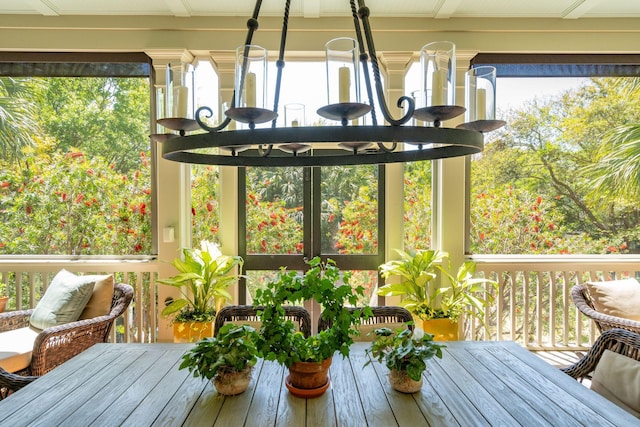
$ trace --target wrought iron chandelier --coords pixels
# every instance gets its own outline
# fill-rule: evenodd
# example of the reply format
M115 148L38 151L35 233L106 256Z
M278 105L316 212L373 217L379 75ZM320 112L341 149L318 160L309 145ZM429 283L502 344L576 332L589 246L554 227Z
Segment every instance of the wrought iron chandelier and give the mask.
M482 152L484 144L484 133L502 127L505 122L495 119L495 69L489 92L482 88L483 77L472 69L468 74L465 90L467 105L474 104L472 109L455 106L455 46L448 42L438 42L427 45L421 51L423 90L415 96L402 96L396 105L405 109L403 116L397 119L392 116L386 103L369 18L369 10L364 0L350 0L356 39L339 38L327 43L327 87L329 104L319 109L317 114L340 125L318 126L301 126L297 119L289 121L288 125L278 127L279 103L289 14L290 0L286 0L279 52L273 109L265 108L266 56L265 50L252 44L254 32L258 29L258 18L262 0L257 0L251 17L247 23L248 29L245 44L237 49L237 58L234 93L230 108L225 111L226 118L216 127L210 127L204 122L214 114L210 107L200 107L195 114L195 120L179 117L159 119L157 123L179 134L156 134L151 137L162 142L162 156L166 159L186 163L237 166L262 166L275 167L298 166L328 166L393 163L456 157ZM463 115L466 110L465 123L455 128L443 128L441 122ZM378 124L372 86L378 99L377 106L387 124ZM369 102L360 102L361 85ZM271 127L255 127L269 121ZM373 76L373 83L370 76L369 62ZM233 119L242 128L236 129ZM366 115L368 124L362 124Z

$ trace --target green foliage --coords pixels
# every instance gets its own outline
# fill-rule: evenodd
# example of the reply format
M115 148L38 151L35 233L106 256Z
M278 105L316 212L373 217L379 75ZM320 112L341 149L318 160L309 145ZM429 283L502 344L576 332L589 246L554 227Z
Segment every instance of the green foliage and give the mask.
M405 250L418 249L422 249L431 247L431 238L432 230L431 226L432 206L432 187L431 183L432 177L432 162L413 162L405 164L404 183L404 244Z
M537 99L505 117L509 125L489 139L482 155L473 161L471 211L472 222L471 253L511 254L528 253L560 254L565 253L584 253L588 254L628 252L628 248L640 246L640 210L634 182L638 162L635 156L637 134L632 133L634 124L640 123L640 91L632 78L593 78L579 88L548 99ZM534 224L528 219L538 198L542 200L540 210L535 216L541 224Z
M164 316L175 316L175 321L192 321L213 320L216 311L220 309L224 303L232 297L226 289L237 280L238 276L230 274L233 269L237 267L242 268L243 262L242 258L238 256L227 256L221 254L216 244L202 240L200 249L183 248L183 258L175 258L172 264L181 273L171 278L158 280L159 283L179 288L184 298L174 299L160 312Z
M35 136L40 130L39 124L35 119L36 105L30 93L38 86L34 79L22 78L0 77L0 158L6 159L9 164L17 164L21 158L23 148L32 147L35 143Z
M391 260L380 266L380 272L383 278L387 279L393 276L397 276L401 279L399 283L389 283L379 289L377 294L385 296L402 296L401 305L417 316L424 320L429 320L435 318L449 318L456 321L462 313L472 316L483 322L484 310L491 300L491 290L481 285L490 284L495 289L497 283L487 279L473 277L476 267L475 261L466 261L460 266L455 275L450 273L450 261L443 265L448 257L447 252L436 250L416 250L407 252L396 250L402 259L397 260ZM448 280L449 286L440 286L436 283L432 283L437 277L438 272L442 273Z
M313 361L320 362L332 356L337 350L344 356L348 356L350 346L353 342L352 335L359 333L355 325L360 324L362 317L366 318L371 315L371 308L359 309L352 315L345 305L356 305L359 297L363 297L363 289L359 287L353 290L349 284L350 274L346 272L341 274L334 261L330 259L323 263L318 256L309 261L309 270L303 275L282 268L277 277L264 288L256 290L254 305L264 307L257 313L263 324L256 344L261 356L267 360L274 360L283 365L290 367L293 363L301 361ZM305 338L301 332L296 332L292 321L285 318L284 304L293 304L314 298L323 308L323 318L332 320L332 327Z
M399 330L395 332L388 328L381 328L374 331L375 338L370 347L365 351L372 356L379 362L384 362L388 369L392 370L405 371L409 377L415 381L419 380L422 374L427 368L425 361L434 357L442 358L442 348L447 346L438 344L433 341L433 335L426 333L421 329L417 328L412 331L408 329ZM365 363L365 367L372 362L370 359Z
M302 225L302 207L287 208L284 203L278 200L271 202L263 201L259 195L254 193L248 193L247 220L247 231L246 235L247 253L255 254L259 253L294 254L303 252L302 240L303 236Z
M447 268L440 268L440 271L447 277L450 286L446 286L438 289L436 295L439 299L439 309L443 317L447 317L456 320L463 314L474 317L486 327L484 320L485 309L493 302L493 292L498 289L498 283L494 281L478 277L474 277L476 270L476 263L473 261L465 261L458 269L454 276L451 272L450 262L447 262ZM490 285L489 290L486 285Z
M439 250L412 250L408 252L396 250L402 259L388 261L379 267L380 273L385 280L393 276L398 276L400 280L398 283L389 283L378 289L378 294L384 296L402 296L401 305L416 315L424 319L433 318L436 314L438 293L441 293L440 288L430 286L431 282L437 277L438 266L448 254Z
M378 243L377 237L378 233L378 219L377 198L370 187L366 186L362 186L359 190L356 198L352 201L344 201L344 206L341 212L341 219L335 238L334 250L335 248L339 254L370 254L377 253ZM330 241L334 239L329 236Z
M150 164L145 152L136 154L139 167L128 174L118 173L100 157L91 157L80 151L75 150L66 153L50 152L48 144L44 141L37 145L35 155L26 160L27 168L10 170L5 168L0 174L0 252L7 254L125 255L151 253L150 170Z
M203 240L214 241L218 240L219 218L219 168L214 166L191 166L192 176L191 194L192 206L192 241L198 242Z
M66 151L74 147L84 151L93 156L100 156L108 163L114 165L115 171L126 172L136 167L135 157L130 154L149 150L149 79L137 78L61 78L44 78L39 103L41 120L45 132L55 138L58 143L58 150Z
M255 329L247 325L239 326L232 324L226 324L221 328L216 337L202 339L196 343L194 347L185 354L179 369L187 369L192 372L194 377L202 377L210 380L221 374L241 371L256 364L257 360L257 349L255 345L256 336Z

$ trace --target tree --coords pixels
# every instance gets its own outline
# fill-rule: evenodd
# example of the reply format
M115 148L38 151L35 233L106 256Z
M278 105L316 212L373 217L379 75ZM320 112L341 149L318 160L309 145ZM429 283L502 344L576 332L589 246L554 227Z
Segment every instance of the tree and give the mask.
M35 137L39 132L39 126L35 119L36 104L30 98L31 91L36 87L37 83L30 79L5 77L0 77L0 155L8 165L16 162L20 159L22 150L27 147L33 147L35 143Z
M617 79L593 79L575 91L568 91L555 98L534 101L507 117L508 126L496 139L488 144L481 157L473 161L472 188L472 217L479 218L473 211L479 194L505 195L508 187L553 202L553 209L561 216L553 221L567 236L588 235L595 244L582 249L600 253L623 247L638 233L638 210L625 199L606 196L605 192L596 190L590 171L597 167L597 154L601 148L603 136L612 128L623 122L640 118L640 108L616 90ZM508 211L505 206L495 205L500 209Z
M600 194L608 195L609 197L627 199L634 203L640 202L640 121L625 123L615 127L606 133L597 154L595 165L587 172L594 180L594 190ZM640 78L629 79L619 80L616 84L622 96L626 97L630 104L640 104Z

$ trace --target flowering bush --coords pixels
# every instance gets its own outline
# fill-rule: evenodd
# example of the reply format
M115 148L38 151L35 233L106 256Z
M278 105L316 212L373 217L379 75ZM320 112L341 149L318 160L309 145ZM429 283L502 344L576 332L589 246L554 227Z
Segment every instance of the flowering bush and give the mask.
M419 380L422 374L426 369L426 365L425 361L434 357L442 358L442 348L447 346L438 344L433 341L433 335L426 333L421 329L417 328L412 331L408 329L398 330L395 334L390 328L381 328L374 331L375 337L373 344L365 351L379 362L384 361L386 366L391 370L405 371L409 377L415 381ZM365 366L372 362L369 359L365 364Z

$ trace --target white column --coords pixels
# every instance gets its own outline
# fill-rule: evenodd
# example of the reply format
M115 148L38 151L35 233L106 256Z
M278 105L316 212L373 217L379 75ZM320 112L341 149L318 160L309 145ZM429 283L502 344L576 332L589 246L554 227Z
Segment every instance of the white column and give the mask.
M161 158L162 144L152 140L157 155L155 160L156 172L155 190L157 198L157 233L156 237L158 244L159 278L174 276L178 272L169 264L172 260L180 255L180 248L191 246L190 195L190 166L186 164L165 160ZM156 84L162 87L166 84L165 79L167 65L172 64L191 61L192 57L189 53L182 50L175 51L152 51L146 53L152 58L156 77ZM157 284L158 305L157 310L158 342L173 342L173 333L169 319L163 318L160 313L164 307L164 301L169 297L176 297L180 295L178 290L172 287ZM172 227L174 231L174 241L165 241L163 234L164 228ZM157 118L166 117L171 112L157 111ZM159 126L155 131L159 133L170 132Z

